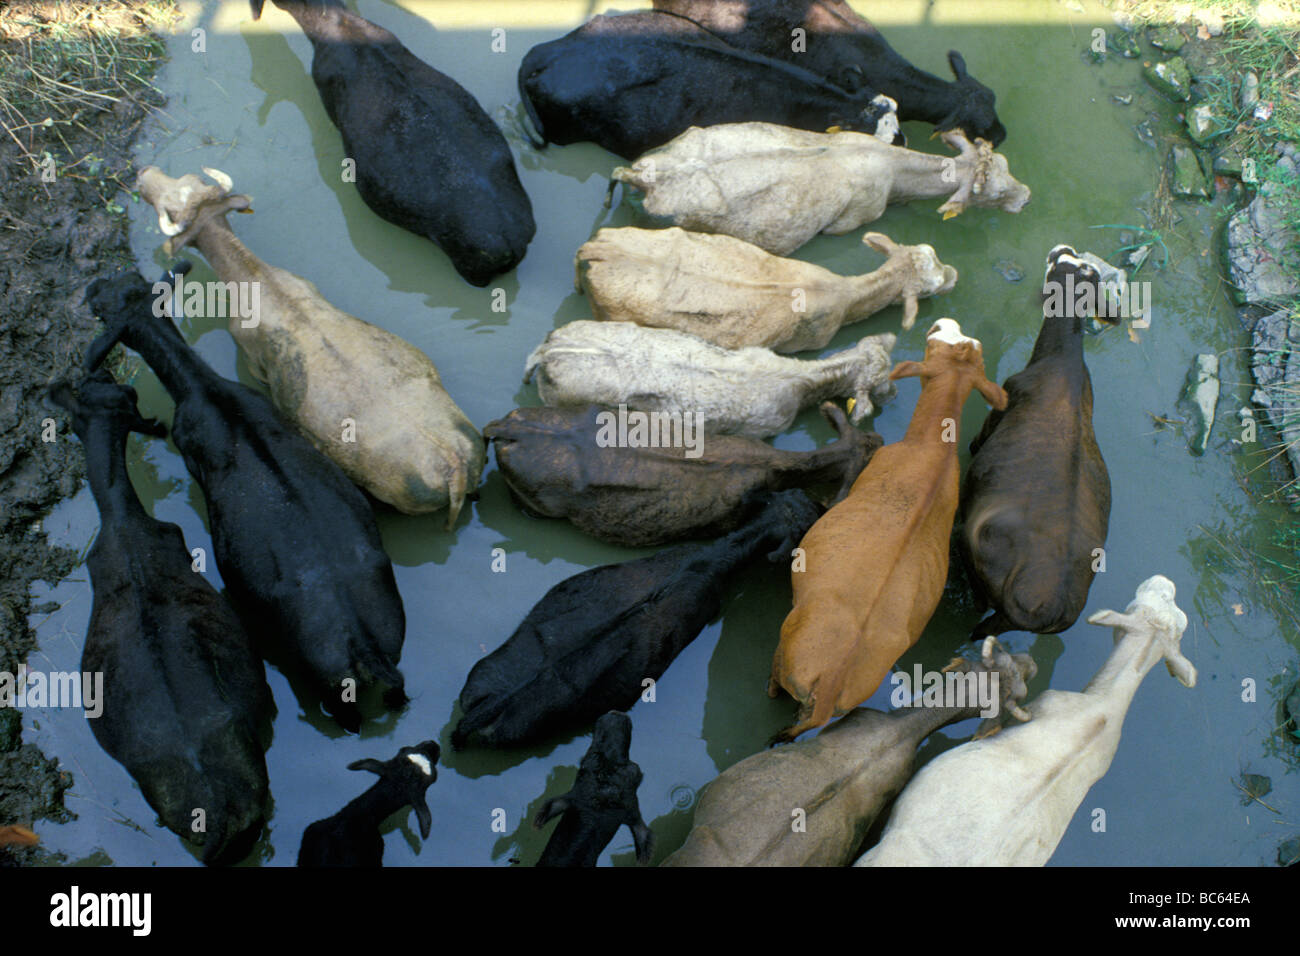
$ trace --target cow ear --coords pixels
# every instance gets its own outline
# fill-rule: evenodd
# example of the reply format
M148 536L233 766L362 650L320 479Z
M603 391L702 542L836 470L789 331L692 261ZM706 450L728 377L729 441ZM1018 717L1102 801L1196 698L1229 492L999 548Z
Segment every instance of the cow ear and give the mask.
M1140 625L1137 619L1126 614L1109 609L1095 612L1086 619L1088 623L1100 626L1119 627L1127 629L1132 629Z
M1168 672L1178 680L1183 685L1190 688L1196 686L1197 672L1195 666L1179 652L1176 649L1166 655L1165 661Z
M891 372L889 378L895 380L907 377L917 377L923 375L924 371L924 362L905 361L898 364Z
M867 232L863 237L862 241L871 248L876 251L888 256L901 247L895 243L886 234L875 232Z
M919 305L917 296L913 294L907 294L904 299L903 307L902 328L906 330L912 328L918 313Z
M976 385L977 389L991 407L999 411L1005 410L1009 400L1004 388L982 376Z
M966 79L968 75L965 62L963 56L957 51L953 50L948 52L948 61L953 73L957 80L961 80Z
M423 786L418 784L411 796L410 801L412 808L415 812L422 839L427 840L431 831L432 818L430 810L427 804Z

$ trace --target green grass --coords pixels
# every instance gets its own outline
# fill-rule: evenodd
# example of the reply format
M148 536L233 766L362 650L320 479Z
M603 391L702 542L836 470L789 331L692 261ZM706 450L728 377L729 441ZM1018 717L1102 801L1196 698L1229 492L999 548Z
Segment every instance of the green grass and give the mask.
M101 176L100 159L84 145L85 137L98 138L93 124L85 122L89 114L111 111L122 98L135 98L152 87L151 80L166 49L156 33L166 31L179 14L171 0L111 2L10 3L0 7L0 136L16 145L37 173L48 155L57 152L57 175L98 184L107 208L121 183Z

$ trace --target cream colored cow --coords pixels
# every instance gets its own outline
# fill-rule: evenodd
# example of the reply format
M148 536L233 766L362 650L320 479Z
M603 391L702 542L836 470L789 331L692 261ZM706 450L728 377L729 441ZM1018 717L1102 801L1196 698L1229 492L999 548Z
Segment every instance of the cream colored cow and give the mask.
M868 232L862 241L889 258L871 273L846 277L805 261L771 255L754 245L729 236L692 232L678 228L650 229L604 228L578 250L575 261L578 287L587 294L595 318L683 331L727 348L761 346L785 353L824 348L842 326L859 321L889 306L903 304L902 328L913 327L920 299L951 291L958 278L955 268L941 263L931 245L901 246L880 233Z
M268 386L275 406L362 488L401 511L412 514L448 509L447 528L453 526L466 498L476 487L486 460L483 438L442 386L436 367L422 351L391 333L345 313L328 303L311 282L259 260L233 233L224 217L230 210L247 211L249 197L230 194L232 182L219 170L204 169L215 185L191 173L174 180L155 166L141 170L138 183L141 195L156 208L169 255L191 243L199 249L222 281L256 284L258 311L252 318L230 314L229 331L246 354L253 375Z

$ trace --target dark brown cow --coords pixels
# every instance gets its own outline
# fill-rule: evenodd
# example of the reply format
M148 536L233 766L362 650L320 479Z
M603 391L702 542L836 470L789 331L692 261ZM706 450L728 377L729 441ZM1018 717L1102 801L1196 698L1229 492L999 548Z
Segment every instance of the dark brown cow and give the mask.
M840 433L837 440L810 452L783 451L756 439L733 435L705 435L695 458L683 447L621 447L602 443L601 408L594 406L566 408L522 407L483 428L484 437L494 442L498 465L516 501L535 516L566 518L579 529L609 543L631 547L651 546L695 538L714 538L738 528L762 503L769 491L836 483L842 497L883 441L878 434L856 430L837 406L824 402L821 411Z
M1043 324L1028 365L1004 383L1009 400L1006 410L991 412L970 449L974 455L965 479L960 514L963 527L959 540L977 595L995 610L974 629L972 640L1015 630L1051 634L1069 629L1083 609L1108 529L1110 490L1109 476L1092 428L1093 392L1083 353L1083 324L1093 311L1074 294L1060 296L1060 289L1084 292L1095 302L1100 288L1098 271L1064 244L1049 252L1044 287L1045 303Z

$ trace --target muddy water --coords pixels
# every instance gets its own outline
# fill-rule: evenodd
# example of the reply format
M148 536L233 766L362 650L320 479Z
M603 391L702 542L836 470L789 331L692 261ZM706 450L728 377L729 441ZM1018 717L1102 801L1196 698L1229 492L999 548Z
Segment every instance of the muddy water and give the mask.
M1266 550L1268 514L1251 504L1235 476L1260 462L1230 442L1246 391L1239 332L1211 245L1219 209L1179 202L1180 225L1164 232L1171 265L1138 276L1153 283L1153 321L1134 343L1122 328L1089 340L1087 350L1096 393L1095 425L1115 491L1105 570L1093 586L1088 610L1125 607L1139 581L1158 571L1173 579L1190 622L1182 647L1201 675L1190 691L1156 668L1136 695L1111 772L1090 793L1053 859L1054 864L1262 864L1300 821L1300 789L1271 742L1283 667L1294 673L1298 638L1261 602L1250 576L1217 557L1211 535L1235 534ZM290 18L268 5L262 24L251 23L245 3L206 4L170 42L172 61L158 81L171 99L138 155L176 175L216 165L254 198L255 215L230 218L255 254L313 280L330 301L413 342L434 359L451 394L478 427L537 396L519 381L525 356L550 329L588 313L572 286L573 251L599 226L639 222L628 204L601 209L612 156L589 144L535 151L520 134L515 72L526 50L581 23L586 3L391 3L362 0L355 9L395 32L415 53L463 83L507 131L535 209L539 233L518 271L482 291L461 282L437 248L373 216L340 175L344 149L309 79L310 46ZM1062 240L1110 256L1119 232L1094 225L1143 223L1160 175L1158 157L1132 131L1149 110L1161 136L1176 137L1174 110L1145 88L1134 60L1090 65L1082 55L1101 8L1076 16L1050 0L968 3L938 0L922 15L921 4L896 4L881 22L895 46L919 65L938 70L948 48L961 49L973 74L997 90L1011 170L1035 192L1021 216L975 210L945 224L929 202L891 210L875 226L900 242L931 242L962 278L945 300L924 303L915 328L900 335L896 358L920 358L930 320L948 314L983 341L989 373L1002 381L1027 361L1040 320L1034 287L1046 250ZM338 809L371 781L345 765L435 736L446 746L459 689L474 662L501 643L548 588L584 568L638 555L594 542L564 524L522 516L491 464L479 499L447 533L440 519L379 515L410 623L402 665L413 699L408 709L349 737L303 712L283 675L267 669L279 711L267 760L275 803L268 830L249 863L291 864L305 825ZM680 845L698 789L789 722L794 706L765 697L767 671L789 597L786 573L759 566L727 596L723 612L659 682L656 701L635 706L632 755L645 772L639 800L663 855ZM387 865L534 863L546 839L526 822L545 799L568 789L589 739L579 734L522 752L447 754L428 797L435 825L423 847L408 813L388 821ZM188 864L195 857L155 819L130 777L97 746L81 713L51 710L26 715L33 737L77 775L68 802L78 822L39 829L45 843L75 861L101 850L119 865ZM200 495L170 442L133 440L129 456L137 489L155 516L181 525L190 546L211 549ZM1185 370L1198 350L1223 355L1225 389L1209 454L1193 459L1178 432L1156 427L1151 415L1172 415ZM1008 645L1033 651L1041 670L1031 689L1081 689L1111 649L1110 632L1081 623L1061 636L1007 635ZM92 595L84 567L36 600L54 599L63 608L40 621L34 668L77 670ZM950 592L918 646L899 663L939 667L961 646L977 615L960 593ZM182 322L187 338L220 373L253 383L221 319L196 316ZM842 272L870 270L882 259L851 236L816 239L798 255ZM91 542L99 521L86 489L47 522L54 540L80 549ZM140 202L131 208L133 244L142 270L152 278L164 263L155 218ZM889 442L902 435L920 387L912 378L873 423ZM1233 781L1244 769L1273 777L1276 815L1258 804L1243 808ZM828 429L810 412L777 445L805 449L828 439ZM145 412L170 420L171 404L147 369L136 380ZM839 334L831 350L899 325L896 309ZM962 449L981 425L986 407L973 395L962 423ZM624 829L601 861L631 864L631 837ZM933 738L927 756L974 729L965 724ZM993 267L1003 259L1019 265L1026 279L1011 283ZM206 29L206 52L194 52L191 24ZM508 311L491 311L493 287L505 289ZM1258 683L1258 702L1242 702L1244 678ZM505 573L490 570L495 547L507 552ZM505 27L506 51L491 51L495 27ZM911 142L941 152L917 126ZM194 280L213 277L196 253ZM1092 830L1096 808L1105 811L1105 832ZM1130 107L1111 101L1125 91L1136 94ZM888 708L887 689L868 703Z

